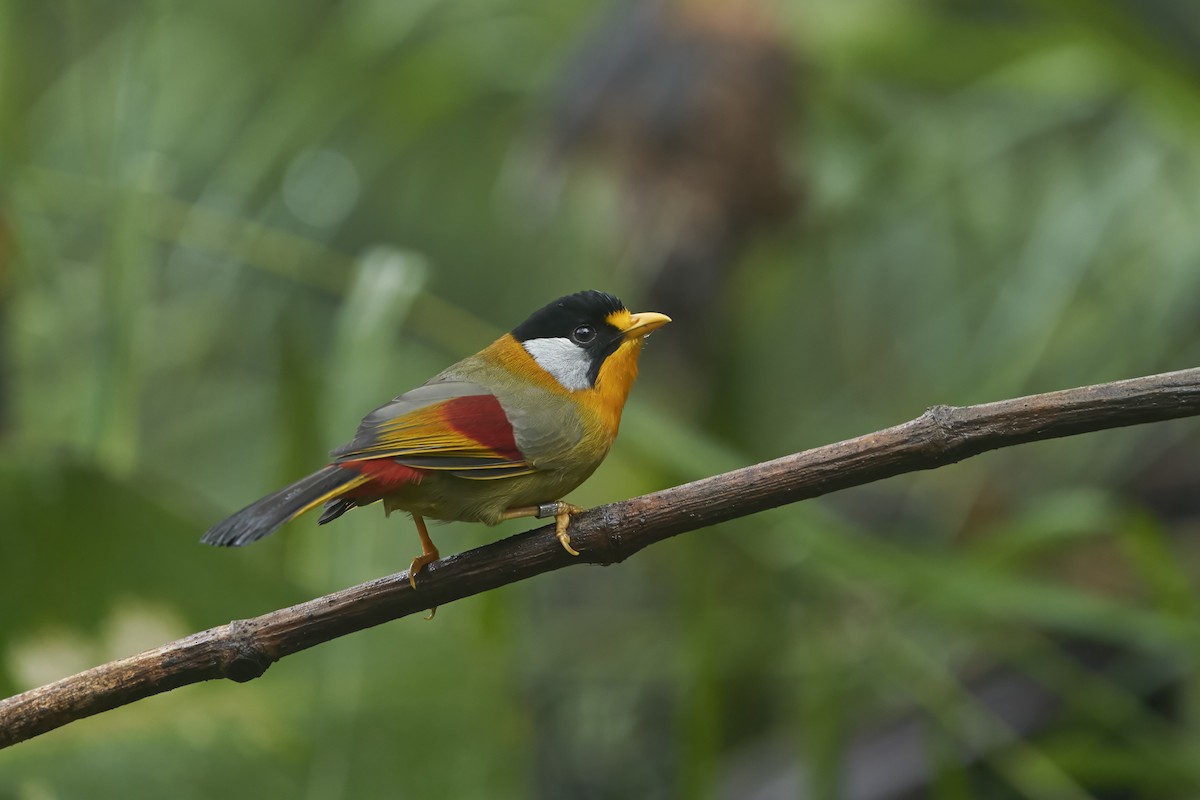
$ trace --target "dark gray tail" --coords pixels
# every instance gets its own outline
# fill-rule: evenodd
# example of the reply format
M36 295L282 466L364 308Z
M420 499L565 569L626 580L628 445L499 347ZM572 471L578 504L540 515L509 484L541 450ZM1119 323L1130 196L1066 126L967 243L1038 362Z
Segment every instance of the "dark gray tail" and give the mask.
M201 539L202 543L220 546L243 546L269 535L285 523L317 504L336 496L335 492L350 482L363 482L363 476L354 471L331 465L257 501L210 528Z

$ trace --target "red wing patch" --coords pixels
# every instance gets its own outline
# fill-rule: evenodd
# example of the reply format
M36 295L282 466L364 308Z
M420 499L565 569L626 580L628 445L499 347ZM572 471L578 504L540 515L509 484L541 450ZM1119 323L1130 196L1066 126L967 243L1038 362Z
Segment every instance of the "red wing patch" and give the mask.
M441 404L440 410L444 420L455 431L471 439L505 459L515 462L523 461L523 456L515 441L512 426L497 398L491 395L474 395L451 399Z
M407 484L419 484L424 474L422 470L400 464L390 459L382 458L349 461L339 464L341 468L352 470L371 477L372 481L367 485L373 490L381 489L388 490Z

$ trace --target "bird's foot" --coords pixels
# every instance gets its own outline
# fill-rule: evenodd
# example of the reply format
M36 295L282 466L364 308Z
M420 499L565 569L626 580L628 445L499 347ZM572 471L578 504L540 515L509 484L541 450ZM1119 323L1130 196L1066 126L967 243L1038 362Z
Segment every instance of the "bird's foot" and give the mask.
M416 590L416 576L426 565L439 559L440 555L436 550L431 553L424 553L413 558L409 568L409 581L412 588Z
M560 501L559 502L543 504L538 508L537 518L544 518L552 516L555 518L555 535L564 549L573 556L579 556L580 552L572 547L570 537L567 531L570 521L571 514L584 512L584 508Z
M580 556L579 552L572 547L570 537L567 531L571 514L583 512L583 508L569 504L560 502L555 517L555 535L565 550L573 556Z
M555 535L565 550L573 556L579 556L580 552L572 547L570 537L567 531L571 515L583 512L584 508L561 501L556 501L535 506L523 507L510 509L504 513L503 520L530 517L541 519L551 517L555 518Z
M420 515L413 513L412 517L422 546L422 553L412 560L409 570L409 581L412 588L416 589L415 576L428 564L440 558L440 554L430 537L424 520Z
M416 576L426 565L440 558L440 553L429 536L426 524L421 516L414 513L412 517L422 545L422 553L412 559L409 569L409 581L411 588L416 589ZM426 620L432 620L436 613L437 606L433 606Z
M440 555L435 549L433 553L424 553L412 559L409 569L409 581L410 585L415 591L416 587L416 576L427 564L439 559ZM431 620L434 618L438 607L434 606L429 609L429 615L424 619Z

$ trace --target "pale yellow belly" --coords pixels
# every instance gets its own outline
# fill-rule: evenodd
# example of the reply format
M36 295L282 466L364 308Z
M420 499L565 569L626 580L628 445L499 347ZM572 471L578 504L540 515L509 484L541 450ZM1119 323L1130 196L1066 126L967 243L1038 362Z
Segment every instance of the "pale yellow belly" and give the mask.
M438 520L482 522L489 525L499 524L508 509L542 504L559 500L589 477L599 462L580 468L539 472L527 475L489 480L470 480L443 473L429 473L420 484L407 485L383 498L387 510L401 510Z

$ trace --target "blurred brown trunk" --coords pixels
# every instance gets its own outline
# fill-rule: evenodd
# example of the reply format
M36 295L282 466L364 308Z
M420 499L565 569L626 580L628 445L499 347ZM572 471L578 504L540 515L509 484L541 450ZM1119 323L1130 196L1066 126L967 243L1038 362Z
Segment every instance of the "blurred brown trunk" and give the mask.
M677 320L676 333L661 345L673 349L679 377L695 387L688 395L709 406L717 395L708 383L728 339L720 323L727 315L731 282L744 247L755 233L791 218L798 207L799 190L782 156L796 110L793 88L797 61L781 31L771 0L644 0L617 3L579 48L564 70L549 125L550 157L556 163L564 159L595 160L614 174L621 205L622 235L631 250L647 305L665 310Z

